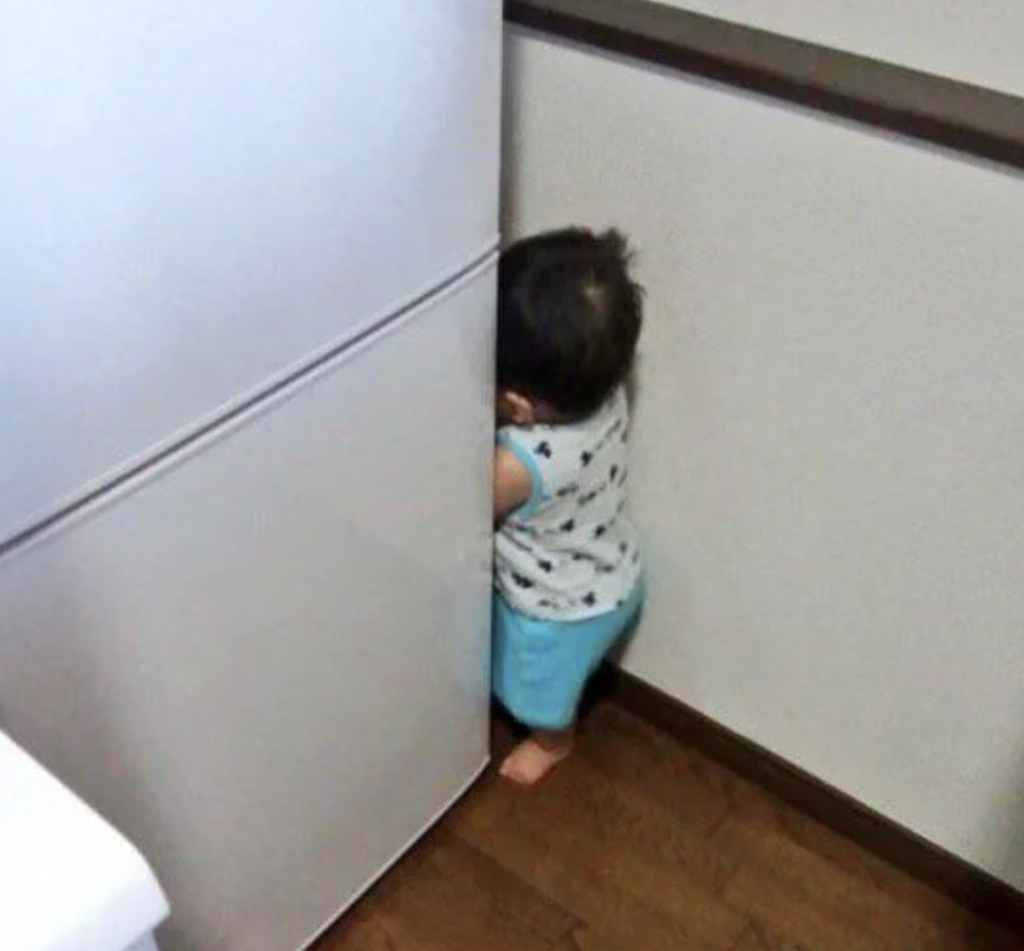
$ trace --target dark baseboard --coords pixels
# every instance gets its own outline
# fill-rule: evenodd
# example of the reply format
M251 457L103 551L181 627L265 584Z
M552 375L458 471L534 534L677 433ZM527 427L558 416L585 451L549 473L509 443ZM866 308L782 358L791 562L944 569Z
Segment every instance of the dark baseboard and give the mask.
M685 74L698 76L1015 167L1024 169L1024 99L1017 96L682 9L650 0L505 0L506 21L548 35L620 55Z
M994 877L933 844L753 742L746 739L658 689L611 665L601 669L597 690L637 716L721 764L823 824L940 891L992 923L1024 935L1024 895Z

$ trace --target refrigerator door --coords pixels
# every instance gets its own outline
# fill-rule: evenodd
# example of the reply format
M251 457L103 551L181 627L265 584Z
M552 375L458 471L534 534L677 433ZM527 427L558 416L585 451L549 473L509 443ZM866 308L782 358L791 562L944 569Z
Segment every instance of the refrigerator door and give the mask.
M0 720L7 731L139 845L166 889L173 912L160 946L168 951L285 951L303 945L381 872L473 779L487 759L491 520L493 267L486 267L246 418L115 498L0 561Z
M497 228L500 0L377 0L362 2L252 0L246 3L44 0L7 7L0 30L0 375L0 542L50 516L235 410L473 264L494 247Z

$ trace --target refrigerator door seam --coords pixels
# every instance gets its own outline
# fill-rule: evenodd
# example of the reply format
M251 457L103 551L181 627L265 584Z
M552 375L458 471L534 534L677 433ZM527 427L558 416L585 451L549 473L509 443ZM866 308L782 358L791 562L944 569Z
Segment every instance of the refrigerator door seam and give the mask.
M498 258L496 237L464 266L443 280L412 296L385 315L365 323L359 331L315 352L215 411L89 484L5 539L0 539L0 562L95 514L130 494L289 399L307 386L432 309L435 304L455 294L493 266Z

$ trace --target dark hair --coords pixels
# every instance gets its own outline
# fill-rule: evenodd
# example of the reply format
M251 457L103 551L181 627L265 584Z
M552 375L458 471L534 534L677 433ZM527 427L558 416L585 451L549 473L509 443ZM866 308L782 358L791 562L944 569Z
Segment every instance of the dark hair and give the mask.
M614 229L600 234L575 227L540 234L517 242L501 254L498 280L497 387L516 390L531 398L544 401L560 413L573 417L586 416L598 408L629 375L642 322L642 289L629 275L631 256L625 237Z

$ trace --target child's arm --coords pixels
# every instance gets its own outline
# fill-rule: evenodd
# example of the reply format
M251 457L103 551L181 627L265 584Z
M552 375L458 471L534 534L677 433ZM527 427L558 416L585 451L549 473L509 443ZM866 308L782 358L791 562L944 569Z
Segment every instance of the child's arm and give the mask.
M526 502L530 497L532 488L530 472L511 450L503 446L498 446L495 451L494 470L494 514L496 519L500 519Z

